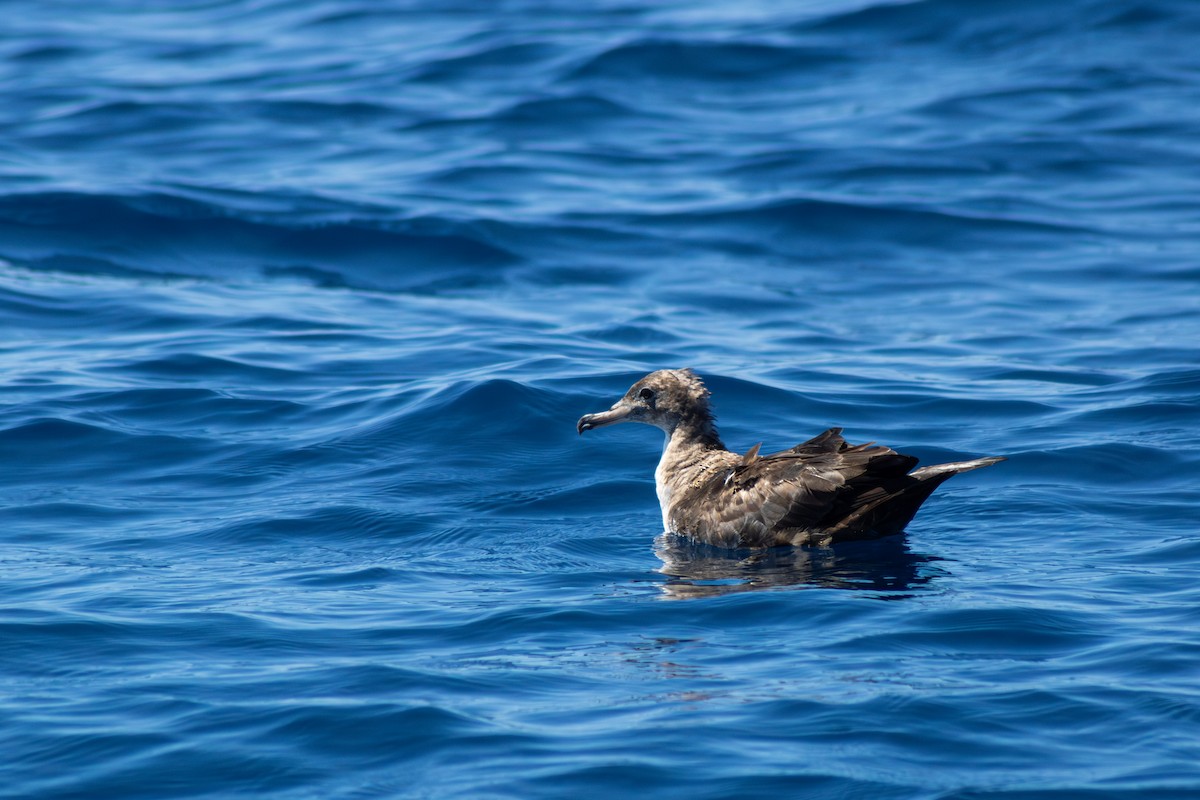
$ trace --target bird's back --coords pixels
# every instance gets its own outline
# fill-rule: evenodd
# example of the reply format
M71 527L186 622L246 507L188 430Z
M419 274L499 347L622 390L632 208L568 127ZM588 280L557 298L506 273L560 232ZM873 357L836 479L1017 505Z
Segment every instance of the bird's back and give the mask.
M692 460L692 470L681 470L664 508L664 518L670 530L713 545L728 547L754 547L784 545L826 545L836 541L879 537L901 532L924 501L945 480L959 472L995 463L999 457L929 467L910 473L919 459L876 444L850 445L842 438L840 429L833 428L812 439L786 451L759 457L755 446L743 458L722 449Z

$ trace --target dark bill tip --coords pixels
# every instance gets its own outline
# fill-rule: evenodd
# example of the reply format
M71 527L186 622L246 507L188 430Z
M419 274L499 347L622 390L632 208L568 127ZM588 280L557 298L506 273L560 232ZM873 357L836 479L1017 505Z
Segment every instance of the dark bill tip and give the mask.
M577 423L577 431L580 435L585 431L593 429L598 426L592 421L596 414L589 414L580 418Z
M585 415L577 421L577 430L580 435L585 431L625 421L631 410L627 407L620 404L607 411Z

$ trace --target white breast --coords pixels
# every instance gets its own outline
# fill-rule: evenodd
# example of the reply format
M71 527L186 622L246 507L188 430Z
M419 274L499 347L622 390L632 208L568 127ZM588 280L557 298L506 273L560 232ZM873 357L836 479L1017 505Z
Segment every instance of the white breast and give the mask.
M662 514L664 531L671 531L668 515L668 511L671 494L671 488L665 479L665 466L667 459L667 452L670 442L669 435L664 442L663 452L655 472L656 491L659 501Z

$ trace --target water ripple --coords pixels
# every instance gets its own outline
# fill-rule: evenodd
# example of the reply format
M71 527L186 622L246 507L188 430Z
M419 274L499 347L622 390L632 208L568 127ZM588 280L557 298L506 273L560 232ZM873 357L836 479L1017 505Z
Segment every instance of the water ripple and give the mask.
M208 0L163 6L39 4L9 18L0 48L0 325L0 453L5 465L0 511L0 745L7 757L5 797L287 797L291 798L611 796L957 798L1192 798L1200 790L1198 436L1197 173L1196 7L1181 0L1002 2L811 0L786 7L667 0L630 4ZM781 450L834 425L935 462L994 452L1010 460L941 487L901 537L828 549L718 552L664 535L652 481L662 434L636 425L577 436L573 421L610 404L648 369L691 365L706 377L727 443Z

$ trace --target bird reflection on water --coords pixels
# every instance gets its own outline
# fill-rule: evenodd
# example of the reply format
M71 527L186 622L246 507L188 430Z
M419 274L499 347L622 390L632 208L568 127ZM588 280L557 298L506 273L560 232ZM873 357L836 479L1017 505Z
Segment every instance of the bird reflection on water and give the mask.
M660 572L670 579L660 587L670 599L710 597L739 592L795 586L874 591L886 599L896 599L946 573L937 563L941 558L910 552L904 533L873 541L847 542L824 548L784 547L734 550L705 545L677 535L664 533L655 540L655 553L663 562Z

